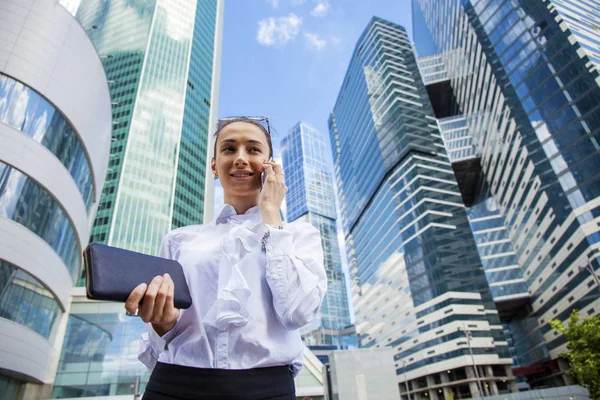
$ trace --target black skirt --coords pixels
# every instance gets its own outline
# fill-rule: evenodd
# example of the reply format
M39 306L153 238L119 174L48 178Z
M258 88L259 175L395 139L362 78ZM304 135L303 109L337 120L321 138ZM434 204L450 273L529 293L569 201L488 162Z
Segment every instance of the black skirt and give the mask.
M287 365L273 367L239 370L207 369L182 366L158 362L154 369L147 385L143 400L193 399L212 400L220 399L241 400L296 400L295 389L291 366Z

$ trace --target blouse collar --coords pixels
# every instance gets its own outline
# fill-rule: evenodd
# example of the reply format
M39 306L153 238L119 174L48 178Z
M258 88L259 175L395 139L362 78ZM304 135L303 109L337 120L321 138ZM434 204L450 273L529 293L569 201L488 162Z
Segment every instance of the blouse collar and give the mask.
M259 213L259 206L254 206L247 210L245 214L237 214L232 205L224 204L218 211L215 216L214 221L216 224L225 223L232 219L237 220L243 220L252 219L255 215Z

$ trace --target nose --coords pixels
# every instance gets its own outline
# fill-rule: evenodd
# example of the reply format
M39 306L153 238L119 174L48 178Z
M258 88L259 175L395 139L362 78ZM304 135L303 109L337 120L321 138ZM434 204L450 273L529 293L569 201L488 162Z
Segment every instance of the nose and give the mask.
M236 167L248 166L247 156L246 153L244 149L240 149L237 154L237 155L236 159L234 163Z

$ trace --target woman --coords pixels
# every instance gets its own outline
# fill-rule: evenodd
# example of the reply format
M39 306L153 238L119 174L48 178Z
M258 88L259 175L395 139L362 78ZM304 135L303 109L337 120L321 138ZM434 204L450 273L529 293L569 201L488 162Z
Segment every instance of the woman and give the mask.
M130 295L125 306L128 314L136 312L149 326L142 338L139 359L153 372L143 398L147 400L162 399L295 399L294 377L302 366L303 346L298 329L316 317L326 290L326 280L320 236L317 230L307 223L300 222L284 225L280 217L280 207L287 190L281 165L271 161L272 149L268 120L239 117L220 120L216 136L212 171L223 187L225 204L210 223L179 228L167 234L162 243L159 256L177 260L182 264L193 301L190 309L180 310L173 307L174 284L168 275L156 277L149 285L141 284ZM264 170L264 185L260 178Z

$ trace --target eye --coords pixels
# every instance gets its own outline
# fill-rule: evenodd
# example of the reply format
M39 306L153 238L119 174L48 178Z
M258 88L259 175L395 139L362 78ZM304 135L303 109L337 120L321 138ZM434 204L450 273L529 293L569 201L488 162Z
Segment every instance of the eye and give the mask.
M262 149L258 147L253 147L249 150L252 152L262 153Z
M226 152L235 151L234 147L230 146L225 146L222 148L222 152Z

